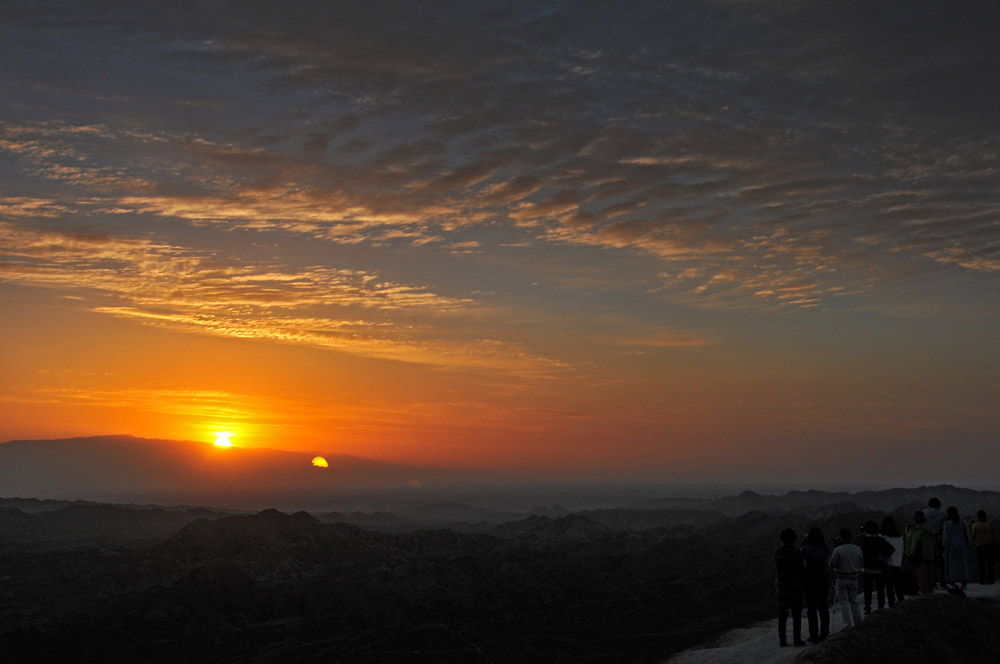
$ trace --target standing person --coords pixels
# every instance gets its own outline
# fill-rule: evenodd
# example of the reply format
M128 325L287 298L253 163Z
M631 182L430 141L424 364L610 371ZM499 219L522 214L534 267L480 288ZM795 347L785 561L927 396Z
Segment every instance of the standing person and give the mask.
M893 516L885 516L879 529L880 536L894 548L893 552L887 559L883 568L885 591L888 605L891 609L897 601L903 600L903 596L901 580L901 572L904 550L904 543Z
M829 565L835 574L835 595L841 614L845 629L859 625L862 619L861 608L857 598L858 578L862 562L861 548L851 541L851 529L845 528L840 530L839 537L840 544L834 549L829 560Z
M862 552L862 567L861 571L864 585L864 614L870 614L872 607L872 597L873 585L877 595L877 608L881 610L885 607L885 578L884 569L888 558L894 551L893 547L883 538L878 534L879 528L878 523L874 521L867 521L863 527L863 534L860 540L860 545Z
M805 562L804 592L809 634L808 642L817 643L823 640L830 634L830 620L828 604L828 579L826 569L826 562L830 552L826 547L822 531L817 527L813 527L809 531L800 551Z
M980 585L990 585L994 583L994 576L995 554L994 550L996 539L992 527L984 510L978 510L977 515L977 520L972 526L972 538L977 556L977 568Z
M941 510L941 502L937 497L933 497L928 500L928 508L924 509L924 514L928 525L934 533L936 541L933 561L933 565L930 569L932 586L938 585L942 588L946 588L944 569L942 540L943 526L946 516Z
M776 587L779 613L778 628L780 646L787 646L787 619L791 613L793 630L793 642L796 647L806 645L801 636L801 612L803 600L803 589L805 568L802 556L794 545L797 539L796 532L788 527L780 533L781 546L777 548L774 554L776 578Z
M970 578L968 561L969 557L968 533L956 507L951 506L946 510L947 518L943 527L943 535L942 539L948 592L958 595L964 595L964 589Z
M927 523L926 517L923 511L917 510L913 516L914 522L907 529L905 552L917 575L920 594L926 595L933 593L933 569L936 543L936 539L932 529Z

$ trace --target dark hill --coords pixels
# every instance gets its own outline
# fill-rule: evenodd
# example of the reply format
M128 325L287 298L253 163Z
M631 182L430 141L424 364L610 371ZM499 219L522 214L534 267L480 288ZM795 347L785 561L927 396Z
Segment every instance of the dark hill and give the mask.
M200 519L190 523L168 540L157 546L154 551L188 559L233 558L244 556L265 557L271 554L286 554L290 548L307 546L322 538L326 527L314 517L304 511L288 515L271 508L252 515L233 515L214 520Z
M459 503L434 503L410 509L399 514L403 519L430 522L440 524L489 522L494 523L501 523L519 518L521 515L511 513L501 512Z
M590 540L609 536L613 533L611 529L587 517L575 514L571 514L564 517L554 519L547 517L534 515L522 520L505 523L489 531L491 535L503 538L526 538L540 540Z

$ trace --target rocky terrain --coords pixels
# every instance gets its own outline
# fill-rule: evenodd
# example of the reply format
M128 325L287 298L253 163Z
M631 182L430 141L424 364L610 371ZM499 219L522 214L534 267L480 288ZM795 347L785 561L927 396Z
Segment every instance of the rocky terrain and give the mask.
M773 610L772 552L781 528L818 525L827 532L884 515L846 502L769 512L756 509L737 516L703 510L638 509L594 510L562 516L522 515L494 524L491 514L450 504L393 517L389 533L300 512L288 514L272 510L246 514L73 505L31 514L9 506L0 513L0 657L3 661L257 662L655 662L731 628L772 616ZM427 525L457 517L485 518L451 528ZM904 524L911 505L893 511ZM64 539L38 535L62 530ZM965 513L980 505L962 505Z
M868 617L858 629L836 635L818 646L802 652L795 661L805 664L840 664L847 662L862 664L884 664L888 662L905 662L909 664L993 664L1000 661L1000 603L995 599L968 599L945 594L937 594L930 597L903 603L891 611L877 612Z

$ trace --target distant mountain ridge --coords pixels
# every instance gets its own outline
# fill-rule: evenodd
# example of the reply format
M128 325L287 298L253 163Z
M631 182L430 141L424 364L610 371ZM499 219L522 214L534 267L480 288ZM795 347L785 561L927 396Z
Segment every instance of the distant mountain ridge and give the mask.
M748 490L736 495L713 499L670 498L648 500L632 505L633 509L682 510L717 512L731 516L737 516L752 511L775 513L798 511L808 509L852 504L860 508L888 512L904 507L925 508L930 497L938 497L944 505L956 505L967 510L972 507L1000 506L1000 492L995 491L970 489L944 484L941 485L861 491L856 493L813 490L801 491L790 491L781 495L767 495Z
M18 440L0 444L0 497L57 499L103 498L128 495L184 495L233 492L311 491L352 488L401 488L416 483L447 482L457 474L446 470L390 464L348 455L323 453L330 467L318 468L311 465L313 453L281 451L263 448L221 448L208 443L143 438L127 435L114 435L46 440Z
M150 508L129 508L105 504L91 504L75 503L56 509L30 512L22 511L15 507L0 507L0 546L11 545L69 542L109 542L119 543L160 539L171 535L192 521L218 519L226 514L201 508L169 510L156 507Z

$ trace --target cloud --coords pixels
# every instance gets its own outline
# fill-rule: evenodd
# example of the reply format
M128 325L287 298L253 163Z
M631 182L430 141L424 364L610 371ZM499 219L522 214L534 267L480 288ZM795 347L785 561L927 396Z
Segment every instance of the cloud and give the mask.
M0 202L0 219L23 217L57 218L70 212L70 209L51 200L26 197L1 197Z
M140 216L233 230L300 235L348 245L406 245L431 252L493 251L486 229L506 225L505 247L594 247L658 258L666 275L698 269L700 277L664 281L663 297L718 306L823 305L903 273L932 272L944 265L987 274L998 269L994 181L998 171L996 41L983 31L998 10L979 6L961 15L942 9L872 13L859 6L750 7L741 3L683 3L666 8L640 4L612 11L602 2L515 7L501 13L479 5L297 6L277 17L260 5L138 9L128 20L112 11L55 6L18 16L4 32L31 62L8 64L18 81L31 65L49 79L68 66L90 86L85 92L54 85L48 110L86 93L99 110L69 121L10 121L0 126L0 150L19 162L19 189L5 190L4 218L94 213ZM119 82L37 55L44 44L88 51L112 40L124 50L95 56L124 78ZM154 72L169 85L157 92L132 71ZM922 191L919 206L892 199L903 191Z
M618 338L612 342L617 345L656 348L696 348L709 345L713 342L701 335L670 331L661 331L642 336Z
M482 311L472 300L446 297L420 287L386 281L369 272L314 266L297 270L261 264L226 263L211 255L153 241L82 233L37 230L0 222L0 280L88 295L87 301L111 300L106 304L91 304L95 312L191 332L230 337L258 339L332 349L369 357L443 366L545 376L569 369L564 363L537 356L514 343L476 338L455 339L434 321L481 315Z

